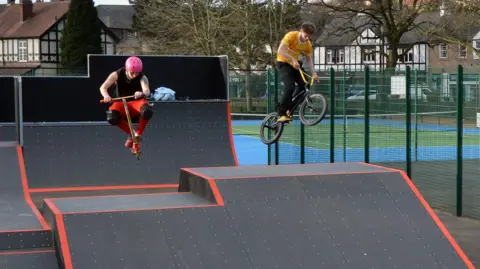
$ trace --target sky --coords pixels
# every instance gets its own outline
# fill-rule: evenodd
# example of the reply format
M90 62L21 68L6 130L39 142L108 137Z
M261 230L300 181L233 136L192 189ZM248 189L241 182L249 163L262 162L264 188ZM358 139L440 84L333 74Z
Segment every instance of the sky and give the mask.
M95 5L100 5L98 4L105 5L116 5L114 4L123 5L128 4L128 0L94 0ZM0 4L6 4L7 2L7 0L0 0ZM19 3L21 1L17 0L16 1L16 3ZM49 0L45 0L45 2L50 2ZM34 2L35 2L35 0L31 1Z

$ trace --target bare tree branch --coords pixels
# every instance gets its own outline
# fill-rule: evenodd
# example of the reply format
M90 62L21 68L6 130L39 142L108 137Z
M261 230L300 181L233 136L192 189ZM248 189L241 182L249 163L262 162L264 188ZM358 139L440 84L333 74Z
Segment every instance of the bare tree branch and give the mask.
M428 0L416 0L410 1L400 0L396 1L392 0L374 0L368 1L346 0L318 0L317 4L329 9L336 19L337 23L333 22L326 35L344 36L346 38L353 37L345 42L357 42L357 45L364 45L360 39L354 39L367 29L369 29L375 33L374 39L386 42L386 49L377 51L382 57L386 56L387 59L386 68L392 68L396 67L398 60L408 52L399 53L397 49L404 48L412 48L415 44L427 42L422 38L409 38L409 35L419 34L414 30L423 23L422 17L426 14L436 9L436 1ZM382 44L371 44L378 46ZM363 37L363 40L370 39Z
M474 35L480 31L480 22L479 18L480 12L480 0L461 0L463 1L453 0L445 3L442 7L443 13L437 20L420 28L419 31L424 34L432 37L431 44L432 46L442 43L449 43L458 44L470 49L480 58L480 51L473 46L473 42Z
M211 55L226 54L225 47L219 44L218 40L222 30L227 26L228 28L230 17L234 15L231 10L226 9L227 0L222 1L204 0L136 0L135 5L136 13L135 28L139 35L139 39L143 42L148 44L152 52L163 54L190 54Z

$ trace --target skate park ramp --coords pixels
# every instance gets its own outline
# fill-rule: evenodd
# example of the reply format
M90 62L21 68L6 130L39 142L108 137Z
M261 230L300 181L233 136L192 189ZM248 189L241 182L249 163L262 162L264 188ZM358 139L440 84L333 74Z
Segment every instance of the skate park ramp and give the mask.
M238 166L231 130L229 101L200 101L153 102L154 114L143 134L142 153L139 160L124 146L127 135L118 128L104 122L36 124L34 125L24 124L24 152L29 188L31 193L68 190L84 190L105 189L111 187L132 189L138 187L177 187L179 172L182 167L223 166Z
M257 268L354 268L358 269L385 268L446 268L457 269L474 267L412 183L402 171L361 163L335 163L331 164L309 164L269 166L207 167L181 169L178 192L158 194L60 198L46 199L44 206L45 218L52 229L62 265L66 269L127 268L228 268L232 269Z
M15 268L22 269L27 268L50 269L58 269L57 260L53 246L53 240L50 228L34 205L26 191L27 187L21 148L13 144L0 143L0 255L0 268L4 269Z

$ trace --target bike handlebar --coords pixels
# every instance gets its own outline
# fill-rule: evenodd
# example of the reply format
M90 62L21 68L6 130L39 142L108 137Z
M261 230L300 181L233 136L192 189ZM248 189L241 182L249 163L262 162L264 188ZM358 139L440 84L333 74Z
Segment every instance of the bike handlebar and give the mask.
M111 102L123 100L121 99L128 99L136 97L133 95L130 96L126 96L122 97L114 98L111 99ZM100 100L100 103L107 103L103 100Z

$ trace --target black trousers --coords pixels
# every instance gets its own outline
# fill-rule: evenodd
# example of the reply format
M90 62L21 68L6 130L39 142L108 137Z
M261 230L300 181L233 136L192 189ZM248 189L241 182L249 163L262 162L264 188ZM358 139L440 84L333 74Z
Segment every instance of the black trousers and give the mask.
M278 107L278 115L282 116L286 115L286 111L292 106L292 100L293 94L295 90L295 84L297 84L300 91L305 89L306 84L302 78L300 71L294 68L291 64L282 62L277 62L277 69L279 73L279 79L283 82L284 86L283 94L280 100ZM302 62L299 61L301 69L305 72L302 66Z

